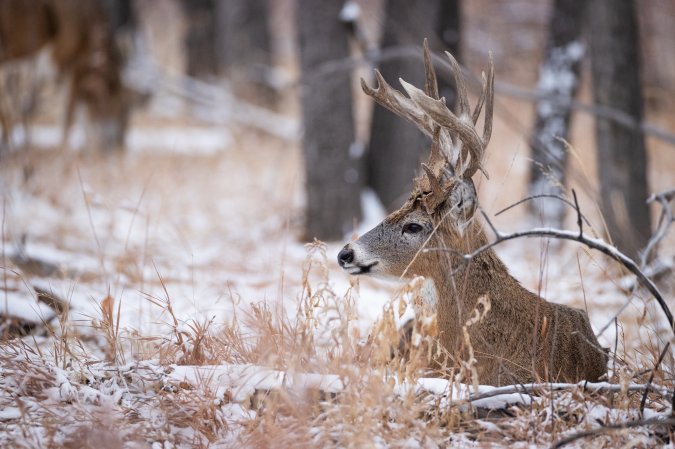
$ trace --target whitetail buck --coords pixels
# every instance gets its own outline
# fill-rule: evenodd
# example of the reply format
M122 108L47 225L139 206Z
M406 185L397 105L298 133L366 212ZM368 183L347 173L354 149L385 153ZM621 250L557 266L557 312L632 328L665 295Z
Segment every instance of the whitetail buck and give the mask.
M73 122L76 109L79 105L83 105L89 121L92 143L108 148L122 147L132 105L141 101L141 95L125 86L122 79L123 59L114 37L112 25L107 16L103 0L1 0L0 5L0 65L36 55L42 49L49 46L60 79L68 81L69 89L64 124L64 140L66 140ZM4 138L8 140L11 129L8 111L4 111L2 123Z
M606 373L608 355L599 345L584 311L548 302L521 286L491 248L467 261L462 257L487 243L486 235L475 215L478 200L472 177L478 171L491 135L493 106L493 65L491 60L487 77L483 76L483 89L475 110L471 112L464 83L459 66L451 54L446 53L453 68L458 96L457 116L446 107L444 99L439 99L436 77L426 41L424 53L426 76L424 92L400 79L408 97L393 89L376 70L377 87L372 89L362 80L362 89L378 103L416 125L433 140L430 156L406 203L376 227L339 251L338 262L351 275L362 274L409 279L418 274L433 282L432 292L427 299L436 314L439 341L448 357L444 360L457 367L473 351L479 383L498 385L536 381L596 381ZM485 115L482 137L474 128L485 103ZM484 316L478 321L470 319L476 309ZM465 339L464 328L470 337Z

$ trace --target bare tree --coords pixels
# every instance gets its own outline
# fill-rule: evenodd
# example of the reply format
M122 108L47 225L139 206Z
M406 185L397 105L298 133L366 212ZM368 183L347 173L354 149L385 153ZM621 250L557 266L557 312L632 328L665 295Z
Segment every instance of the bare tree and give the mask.
M349 57L348 28L338 17L343 4L343 0L299 0L297 6L297 23L299 34L300 59L302 73L301 100L305 133L303 142L307 191L306 226L305 233L308 238L316 237L325 240L339 239L352 229L354 221L360 219L360 194L362 183L359 168L361 160L355 144L355 133L352 111L352 96L351 75L350 71L338 71L325 76L317 76L317 72L325 63Z
M218 58L219 72L237 76L263 85L267 70L272 65L271 47L269 23L269 9L268 0L214 0L216 3L215 7L216 23L216 51Z
M544 59L540 68L538 89L547 96L537 103L535 124L530 140L533 162L530 168L529 191L531 195L560 195L564 189L567 154L565 144L561 139L568 140L571 111L570 104L575 96L579 82L580 62L584 52L584 45L581 40L583 14L586 7L586 1L566 0L554 0L549 25L549 34ZM534 214L542 216L547 223L560 226L564 218L565 210L560 203L543 200L530 202L530 211Z
M428 152L428 139L416 129L408 126L393 114L382 108L376 108L373 117L367 163L367 175L368 183L374 190L387 209L392 210L401 205L412 185L412 180L421 160ZM454 55L459 55L459 0L426 0L414 2L403 0L387 0L382 49L406 45L418 45L424 38L429 37L433 49L451 51ZM416 85L424 84L424 74L417 56L390 59L380 64L379 69L385 78L401 77ZM455 96L452 86L448 81L450 73L445 74L439 86L441 95L446 96L449 105L453 105ZM429 35L435 31L438 36Z
M646 201L648 196L647 177L647 161L644 136L641 130L627 127L600 117L596 117L596 140L598 148L598 166L602 209L610 236L623 252L635 257L648 242L651 234L651 221ZM641 123L643 116L643 102L639 74L640 64L638 31L634 2L630 0L595 0L590 3L589 18L592 31L590 42L594 99L599 106L612 108L630 115L637 123Z
M215 33L217 28L215 12L215 0L183 0L183 5L187 22L186 42L185 42L187 61L187 73L192 76L200 77L205 76L217 74L217 66Z
M457 60L462 61L461 42L462 23L461 0L441 0L436 22L436 36L438 40L437 44L432 38L432 48L436 46L438 51L447 51L454 55ZM446 98L446 103L452 107L456 106L456 91L451 73L439 71L439 78L438 82L440 95Z

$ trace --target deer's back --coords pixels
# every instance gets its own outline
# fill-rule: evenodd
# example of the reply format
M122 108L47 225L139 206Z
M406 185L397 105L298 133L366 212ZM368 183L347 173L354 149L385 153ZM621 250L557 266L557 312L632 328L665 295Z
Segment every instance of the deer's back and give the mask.
M606 373L607 353L599 344L585 312L568 306L548 302L519 285L504 292L491 292L491 309L483 321L470 332L478 364L479 382L497 385L538 381L577 382L584 380L596 381Z

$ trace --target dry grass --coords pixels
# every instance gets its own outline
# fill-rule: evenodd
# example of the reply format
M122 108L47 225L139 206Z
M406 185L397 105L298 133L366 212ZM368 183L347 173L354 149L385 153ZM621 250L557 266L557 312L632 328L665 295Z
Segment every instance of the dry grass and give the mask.
M626 388L598 393L571 387L559 392L540 387L533 396L514 394L473 403L467 394L475 392L470 360L460 368L427 366L436 355L434 320L422 310L414 336L415 348L403 359L398 351L400 315L417 300L417 283L395 289L367 280L347 281L334 262L335 247L312 242L303 250L298 241L303 205L299 150L259 135L233 130L234 145L218 155L194 155L138 153L108 157L87 153L32 151L11 155L0 168L3 197L3 279L0 296L20 293L29 300L37 287L54 292L68 307L68 315L62 313L28 337L3 342L0 351L0 445L11 447L239 447L381 447L546 446L574 432L640 419L641 391L627 391L630 383L652 383L672 392L674 366L671 354L654 370L664 343L673 339L658 326L658 313L641 294L607 331L603 343L612 348L609 383ZM552 247L548 242L518 242L499 250L518 279L550 299L587 309L598 329L628 300L617 269L598 256L570 246ZM488 168L492 181L480 185L481 203L491 213L522 197L526 152L521 136L498 118ZM590 436L575 444L594 447L646 447L665 443L670 436L666 427L639 426ZM253 373L282 372L283 383L257 383L250 372L232 380L204 371L187 380L175 375L188 367L241 366L257 366ZM25 237L27 253L56 262L58 275L50 277L15 265L8 257ZM661 391L648 393L644 418L671 416L670 397ZM342 386L338 392L317 384L300 385L301 373L336 376ZM517 210L496 220L506 230L527 226ZM659 183L671 182L669 161L654 168ZM511 114L527 116L529 108L504 101ZM432 375L448 378L449 382L423 380ZM584 213L593 206L587 191ZM579 166L587 163L588 154L581 152ZM378 317L363 318L376 309Z
M15 414L2 417L3 444L13 447L144 447L151 443L172 447L427 447L486 445L547 445L572 432L639 418L640 392L586 393L580 388L557 392L543 390L522 405L498 406L494 410L468 402L455 382L449 384L456 398L449 401L448 392L412 388L421 376L428 376L429 345L417 344L406 363L391 353L398 343L395 317L416 300L417 284L409 285L391 302L366 343L353 326L354 300L360 285L354 284L344 297L335 293L330 283L325 245L317 242L308 245L295 315L283 314L274 304L259 302L240 307L228 325L196 321L183 322L175 313L167 289L165 298L145 298L164 310L170 332L163 336L139 336L119 327L120 306L109 296L101 302L99 318L95 322L95 333L101 336L102 358L94 357L83 348L91 345L62 328L45 339L28 338L4 342L0 356L0 407ZM207 376L190 382L170 377L178 365L234 365L251 364L285 372L290 383L272 388L263 386L247 391ZM637 366L620 354L609 381L627 387L630 382L644 383L653 372L653 383L673 390L672 365L651 371L658 354L650 353L642 359L654 361L651 366ZM583 442L598 447L624 445L645 447L666 442L670 436L665 428L638 427L599 434ZM290 382L294 373L336 374L344 387L337 394L314 388L301 388ZM649 393L646 417L670 412L669 398L657 393ZM434 373L452 377L453 371L443 367ZM137 349L120 354L131 340ZM417 343L433 337L423 330ZM49 341L63 349L48 352ZM248 381L244 377L233 382L243 386Z
M641 392L624 390L596 393L573 387L562 391L538 390L532 399L503 395L495 401L471 403L466 395L474 391L470 360L459 369L444 367L429 370L428 361L436 356L434 318L419 319L413 340L416 345L405 361L397 355L399 317L409 305L416 304L417 282L392 291L365 279L347 286L333 260L332 249L315 241L303 250L294 242L300 222L302 203L297 149L285 150L263 137L241 135L235 147L221 156L196 156L138 154L115 158L47 152L15 155L3 168L3 181L7 189L4 234L5 255L13 253L13 244L26 234L29 254L57 259L59 269L46 288L68 305L69 313L47 323L44 333L4 342L0 354L0 440L9 447L76 447L95 443L102 448L155 447L429 447L485 445L546 446L571 433L640 418ZM526 284L550 297L584 307L603 321L626 300L609 265L586 252L526 242L502 253ZM639 301L619 318L616 346L612 337L611 383L626 386L649 381L673 391L673 362L670 356L653 372L665 338L654 324L654 311ZM285 373L286 384L255 384L251 374L227 381L206 373L186 380L175 376L183 367L244 366ZM668 440L667 429L645 426L599 434L581 441L594 446L652 445ZM18 292L34 284L44 286L45 278L4 260L14 274L5 275L4 290ZM293 382L301 372L337 377L343 387L339 391ZM654 391L647 396L645 418L670 415L670 398ZM364 327L363 310L375 291L388 297L378 319ZM495 184L520 176L507 164L491 171ZM431 375L447 377L451 382L419 380ZM505 137L496 127L496 146ZM489 196L488 184L480 192ZM573 260L574 270L564 269Z
M545 447L578 431L598 432L571 444L580 447L652 447L671 443L673 427L645 425L602 431L603 426L672 415L675 364L671 353L657 363L671 332L658 325L658 313L642 292L606 331L601 342L611 347L609 382L616 387L595 392L579 387L533 389L534 395L512 394L471 402L475 389L470 360L461 367L429 367L429 360L438 357L433 316L420 309L409 354L399 350L400 315L417 301L418 283L394 288L368 280L346 281L333 260L336 247L313 242L304 248L297 242L304 212L300 148L245 130L230 129L233 144L214 155L176 154L173 148L104 157L94 152L26 149L3 158L0 167L2 202L2 253L0 303L20 298L34 307L38 289L57 296L65 311L37 318L26 337L0 340L0 446L16 448L96 448L383 447ZM587 309L596 329L605 324L628 299L618 268L583 248L520 240L498 250L518 279L548 299ZM465 59L469 67L483 67L487 48L495 51L500 79L523 85L534 84L538 49L544 43L544 6L485 0L465 3ZM480 181L481 205L491 214L523 197L529 153L525 141L534 106L500 97L496 105L495 126L487 163L490 182ZM579 191L582 208L598 229L603 229L595 206L596 174L592 119L578 115L573 124L570 186ZM144 28L152 29L155 60L179 71L185 62L177 50L182 32L169 3L142 2ZM675 157L671 147L649 140L651 190L672 189ZM198 120L181 114L135 117L135 127L209 129ZM9 260L23 245L28 254L56 265L53 275ZM529 226L520 208L496 218L499 229L510 230ZM674 129L672 103L649 113L649 120L666 129ZM660 389L645 395L628 387L651 382ZM675 247L675 232L661 248L669 256ZM25 324L18 319L0 331L12 333ZM587 73L579 97L590 101ZM54 122L56 110L46 110L40 123ZM308 382L305 372L324 376Z

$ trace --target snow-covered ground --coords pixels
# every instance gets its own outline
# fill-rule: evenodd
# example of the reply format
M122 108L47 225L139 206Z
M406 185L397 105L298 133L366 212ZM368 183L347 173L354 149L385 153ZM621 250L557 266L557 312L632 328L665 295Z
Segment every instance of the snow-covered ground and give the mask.
M103 447L264 447L333 445L343 447L441 447L445 445L515 444L545 446L571 432L641 417L638 408L641 393L582 393L578 388L531 398L518 393L498 397L497 404L524 403L529 407L512 409L510 422L468 416L467 388L447 381L427 380L413 388L401 371L361 356L374 327L393 310L399 311L401 286L368 279L351 280L336 266L335 257L343 241L323 245L300 241L303 213L302 169L298 146L257 133L207 126L187 128L161 126L133 129L126 154L104 156L88 150L33 149L7 156L0 166L0 187L2 194L2 276L0 280L0 312L34 326L29 336L6 343L0 352L0 447L83 447L102 440ZM551 300L586 309L603 345L618 350L610 363L612 383L626 386L645 381L670 333L662 329L660 312L639 296L613 321L629 297L619 286L621 272L601 255L573 245L558 245L538 240L518 240L498 247L498 252L520 282ZM644 418L669 417L670 408L663 392L650 394ZM377 223L384 214L371 193L363 194L366 219L357 233ZM638 427L620 441L649 445L658 440L651 427ZM672 357L666 357L654 382L672 390ZM496 223L511 231L531 226L518 215L509 220L507 212ZM213 383L205 365L223 364L228 382ZM493 183L508 185L509 176L519 176L518 170L490 170ZM59 137L51 128L39 128L36 141L46 143ZM309 400L304 392L316 389L340 397ZM45 301L45 294L66 305L67 315ZM483 199L489 214L495 212L493 198Z

